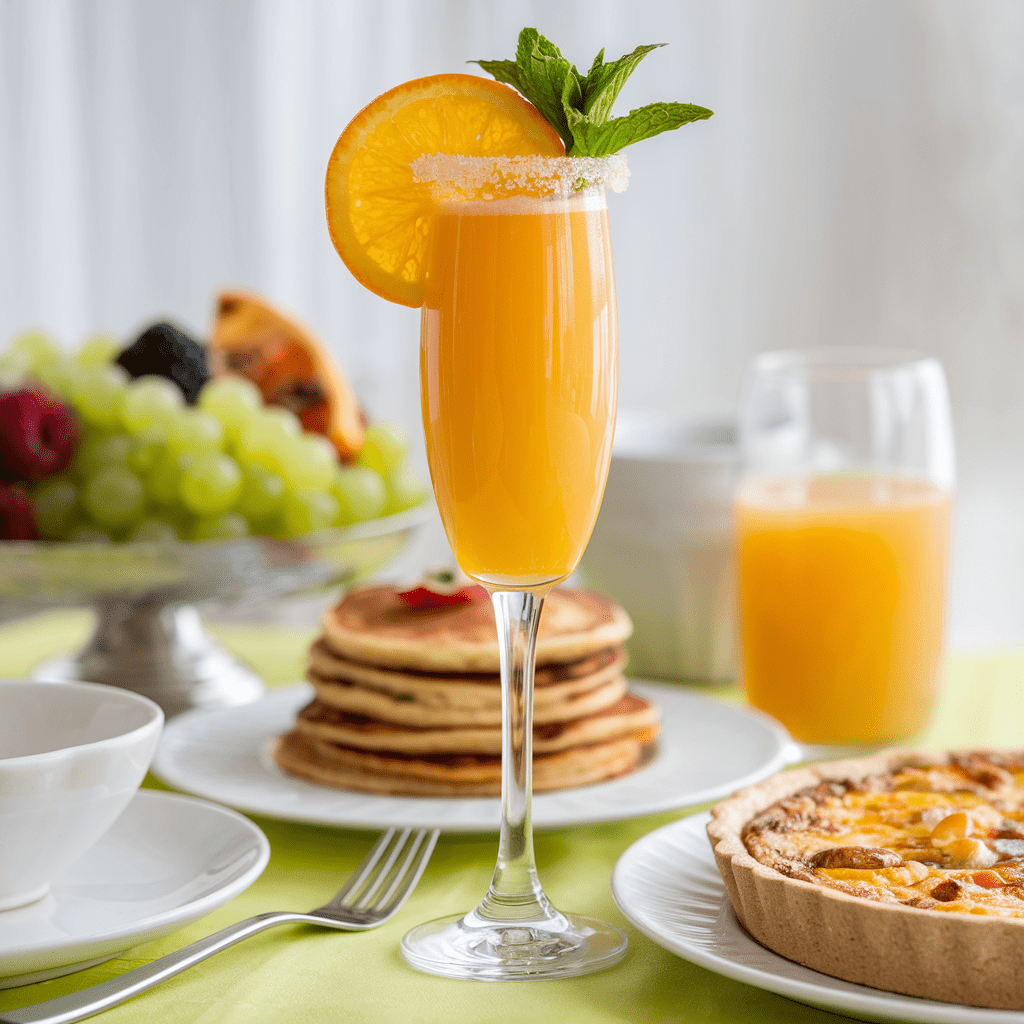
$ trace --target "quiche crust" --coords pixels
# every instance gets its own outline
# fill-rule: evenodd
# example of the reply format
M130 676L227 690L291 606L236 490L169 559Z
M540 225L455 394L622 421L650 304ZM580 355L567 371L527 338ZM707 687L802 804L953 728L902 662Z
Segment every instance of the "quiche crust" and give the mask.
M739 922L756 940L782 956L829 975L875 988L946 1002L1005 1009L1024 1009L1024 917L1003 916L1007 911L973 907L965 912L949 912L952 907L937 909L942 897L902 902L907 893L894 884L892 894L857 895L858 884L833 885L832 876L844 874L801 869L800 862L779 855L771 866L753 857L745 840L758 818L782 800L796 805L808 791L841 793L848 784L870 793L874 781L905 768L949 768L959 758L991 757L997 763L1008 758L1024 767L1022 753L956 754L901 750L859 759L839 761L783 772L757 785L746 788L712 808L708 832L720 872ZM1013 793L1024 802L1020 772L1012 779ZM877 850L879 869L890 862ZM993 785L1007 787L1005 777ZM978 785L975 796L987 787Z

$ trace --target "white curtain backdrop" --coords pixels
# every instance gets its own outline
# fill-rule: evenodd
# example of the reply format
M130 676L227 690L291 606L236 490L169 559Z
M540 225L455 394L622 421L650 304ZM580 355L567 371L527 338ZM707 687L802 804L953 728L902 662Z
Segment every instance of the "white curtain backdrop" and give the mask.
M603 45L613 57L647 41L671 44L647 57L619 100L622 110L661 98L697 102L715 109L715 117L629 150L632 184L611 206L619 294L622 404L709 411L731 409L743 366L760 349L815 344L912 345L941 357L954 395L962 484L956 563L964 584L954 597L954 639L979 645L1024 640L1023 474L1019 460L1024 416L1024 4L1017 0L543 0L0 0L0 345L18 330L42 326L70 346L98 329L125 337L155 317L172 317L202 336L219 286L252 286L312 324L329 343L372 411L416 432L417 313L368 294L350 277L329 243L323 213L323 174L334 140L356 109L406 78L446 71L477 71L466 59L511 57L519 28L534 24L584 69ZM1015 599L979 606L974 596L994 589ZM1005 570L1010 550L1021 573Z

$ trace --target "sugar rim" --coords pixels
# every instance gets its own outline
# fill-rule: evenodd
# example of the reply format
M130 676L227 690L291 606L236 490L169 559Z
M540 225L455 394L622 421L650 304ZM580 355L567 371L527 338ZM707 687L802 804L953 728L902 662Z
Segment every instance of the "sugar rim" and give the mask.
M495 193L491 198L503 198L502 194L522 190L565 198L588 188L603 187L617 193L626 190L630 173L623 153L604 157L474 156L436 153L422 155L409 164L417 182L430 183L436 196L476 194L491 185Z

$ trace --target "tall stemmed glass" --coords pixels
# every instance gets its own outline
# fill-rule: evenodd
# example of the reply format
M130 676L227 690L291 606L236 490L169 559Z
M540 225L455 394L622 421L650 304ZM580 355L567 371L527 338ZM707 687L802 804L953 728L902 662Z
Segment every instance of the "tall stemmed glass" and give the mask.
M421 329L421 395L427 450L434 491L449 540L461 569L490 590L500 641L503 721L502 816L497 864L488 893L474 911L417 927L403 939L402 954L417 969L450 977L508 980L582 974L609 966L625 955L626 937L604 922L558 912L544 895L535 866L531 820L533 684L537 629L545 594L573 572L593 529L607 476L616 408L617 336L614 282L605 190L622 191L628 174L623 157L577 158L436 156L422 158L412 166L419 179L431 181L440 208L432 227Z

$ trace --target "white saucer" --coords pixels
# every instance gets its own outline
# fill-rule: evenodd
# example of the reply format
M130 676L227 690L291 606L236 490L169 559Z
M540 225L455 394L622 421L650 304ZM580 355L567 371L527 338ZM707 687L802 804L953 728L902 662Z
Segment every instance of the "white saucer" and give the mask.
M734 915L705 830L710 814L692 816L655 830L628 848L618 860L611 879L614 900L628 920L657 944L687 960L725 976L807 1004L861 1020L887 1022L920 1022L924 1024L1024 1024L1024 1013L956 1005L885 992L836 979L784 959L758 944L742 929Z
M368 829L396 826L435 827L450 832L493 832L500 827L500 801L496 798L409 798L371 795L317 786L284 774L265 754L274 738L292 727L296 712L312 699L313 688L303 685L273 692L257 702L234 708L188 712L167 723L152 768L167 784L247 811L281 819ZM533 826L540 829L619 820L708 802L775 773L796 758L796 747L779 724L759 713L737 708L673 685L633 684L631 689L656 701L662 709L663 731L656 759L638 772L611 782L534 796Z
M268 862L270 850L266 837L251 821L230 810L188 797L151 790L140 790L114 825L91 850L54 880L48 895L36 903L0 913L0 989L46 980L89 967L136 945L169 932L212 911L245 890L259 877Z

